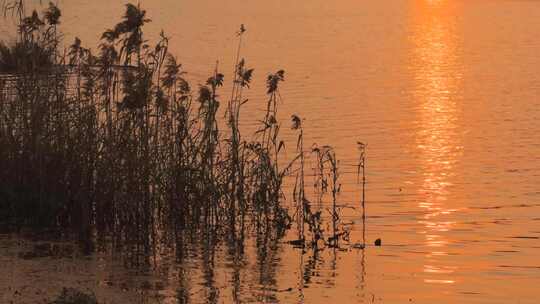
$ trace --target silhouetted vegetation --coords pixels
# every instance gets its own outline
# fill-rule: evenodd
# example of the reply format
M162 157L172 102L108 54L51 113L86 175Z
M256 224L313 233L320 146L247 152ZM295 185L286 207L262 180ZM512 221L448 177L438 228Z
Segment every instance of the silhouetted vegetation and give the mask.
M121 21L103 33L98 51L94 52L77 38L66 52L60 50L57 29L62 13L52 3L41 16L37 11L25 17L23 1L16 1L8 8L19 17L19 40L11 44L0 42L0 220L16 227L26 226L72 228L88 250L92 250L92 239L111 239L118 244L133 244L145 257L161 242L173 243L182 248L186 232L222 232L236 242L242 242L247 231L254 231L263 242L276 242L296 218L299 232L298 245L304 246L307 232L311 234L311 245L316 247L320 240L333 247L348 234L339 221L339 207L336 196L339 192L337 159L331 146L316 148L320 169L319 184L324 191L329 187L333 198L331 234L324 240L321 211L314 212L305 194L305 158L302 122L298 116L293 116L293 129L298 130L297 156L287 163L280 160L285 144L280 138L278 111L280 100L279 87L286 77L283 69L268 75L266 109L256 133L248 139L243 137L239 125L242 107L247 101L243 94L249 88L254 70L241 57L242 37L247 29L242 25L238 34L239 42L230 98L225 101L220 93L226 79L217 66L206 82L195 89L186 81L182 66L168 50L169 39L163 32L155 45L148 45L142 29L150 20L139 6L129 4ZM297 175L294 196L297 208L292 218L283 204L283 179L295 171ZM225 131L219 128L220 107L224 103Z

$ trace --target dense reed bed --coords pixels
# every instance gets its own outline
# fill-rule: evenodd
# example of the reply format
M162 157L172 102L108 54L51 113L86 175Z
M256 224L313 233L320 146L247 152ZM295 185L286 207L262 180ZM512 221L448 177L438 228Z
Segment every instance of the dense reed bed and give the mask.
M128 4L121 22L104 32L97 52L93 52L77 38L66 51L62 49L57 29L62 12L52 3L42 15L35 11L29 16L25 15L24 1L18 0L3 8L19 19L19 34L16 43L0 43L0 220L12 227L58 227L75 231L88 250L92 250L93 240L111 240L118 244L134 244L140 252L149 253L163 242L181 245L186 234L218 232L240 241L250 232L280 238L296 219L299 229L298 244L303 245L308 233L313 236L313 245L324 238L320 226L321 214L312 212L305 196L303 131L300 118L293 116L293 128L299 131L298 155L288 162L281 159L285 143L281 140L278 107L280 101L279 86L286 78L283 70L268 74L266 107L260 126L254 135L244 138L239 127L243 105L247 102L243 94L249 87L253 71L241 57L240 51L245 28L242 24L238 34L238 51L230 98L226 99L221 93L226 79L217 66L204 85L194 88L184 79L183 67L169 51L167 37L163 32L155 45L148 45L143 34L144 25L150 21L139 6ZM330 185L334 201L332 214L333 226L328 242L335 245L340 237L336 196L339 191L337 183L337 161L331 147L317 149L320 166L320 186L326 188ZM297 207L292 216L284 206L283 184L285 176L297 174L294 198ZM326 181L330 172L332 180Z

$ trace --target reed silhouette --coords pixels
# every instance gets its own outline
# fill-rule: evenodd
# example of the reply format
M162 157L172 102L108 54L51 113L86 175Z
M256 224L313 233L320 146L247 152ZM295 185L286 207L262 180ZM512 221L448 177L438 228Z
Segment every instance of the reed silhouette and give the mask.
M178 248L177 258L182 259L182 248L198 233L205 233L209 238L225 234L235 250L241 250L246 232L251 231L258 235L258 242L277 243L296 218L299 235L294 244L304 247L307 231L311 236L310 246L317 247L320 241L336 248L348 232L340 226L337 196L340 190L338 163L333 149L328 146L314 149L320 171L318 183L323 191L331 189L333 203L331 212L332 232L324 242L321 211L313 212L305 193L305 171L304 132L301 117L293 116L293 127L298 133L297 156L287 162L281 160L285 145L280 136L279 107L281 97L279 89L286 76L282 69L268 75L266 108L259 127L253 136L243 137L239 126L242 106L248 101L243 95L249 88L254 71L241 56L242 38L247 30L244 24L240 26L230 99L223 101L221 91L226 79L218 64L205 83L194 91L186 79L182 66L169 51L169 39L163 31L154 46L146 43L143 28L150 21L141 6L128 4L121 21L103 33L97 54L76 38L66 51L62 51L59 29L62 13L52 2L41 15L36 11L26 16L24 0L5 3L4 10L17 17L19 34L16 42L0 44L0 220L12 227L55 227L75 232L86 251L92 252L95 242L112 242L118 246L132 246L136 263L146 263L158 244L165 242ZM284 203L283 179L296 172L296 184L292 199L297 203L292 218ZM359 167L365 172L365 157L362 151ZM219 121L222 112L226 130L221 130ZM218 301L210 290L208 301Z

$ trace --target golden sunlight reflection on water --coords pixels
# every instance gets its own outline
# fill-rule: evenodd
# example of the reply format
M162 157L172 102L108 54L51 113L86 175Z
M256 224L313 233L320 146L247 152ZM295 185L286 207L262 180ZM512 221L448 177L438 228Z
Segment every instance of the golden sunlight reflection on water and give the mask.
M420 124L416 136L416 147L420 160L421 173L423 177L422 185L418 188L419 208L426 211L418 222L425 226L419 233L424 235L426 247L433 251L427 253L423 271L426 275L424 282L430 284L454 284L455 280L451 276L456 269L445 265L446 248L451 241L447 236L455 222L439 218L458 211L451 207L452 202L448 202L448 194L451 190L455 163L459 161L462 146L458 132L460 125L457 103L460 92L461 68L459 61L461 49L455 35L455 25L452 17L448 17L448 8L440 1L428 1L428 6L420 6L416 16L419 20L417 30L411 36L415 46L413 50L414 64L420 66L415 77L417 94L415 95Z

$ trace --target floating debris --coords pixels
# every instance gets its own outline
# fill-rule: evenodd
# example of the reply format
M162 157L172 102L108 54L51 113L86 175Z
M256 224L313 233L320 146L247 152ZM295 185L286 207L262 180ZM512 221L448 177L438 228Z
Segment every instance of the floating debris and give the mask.
M354 249L365 249L365 244L359 243L357 243L352 246Z

